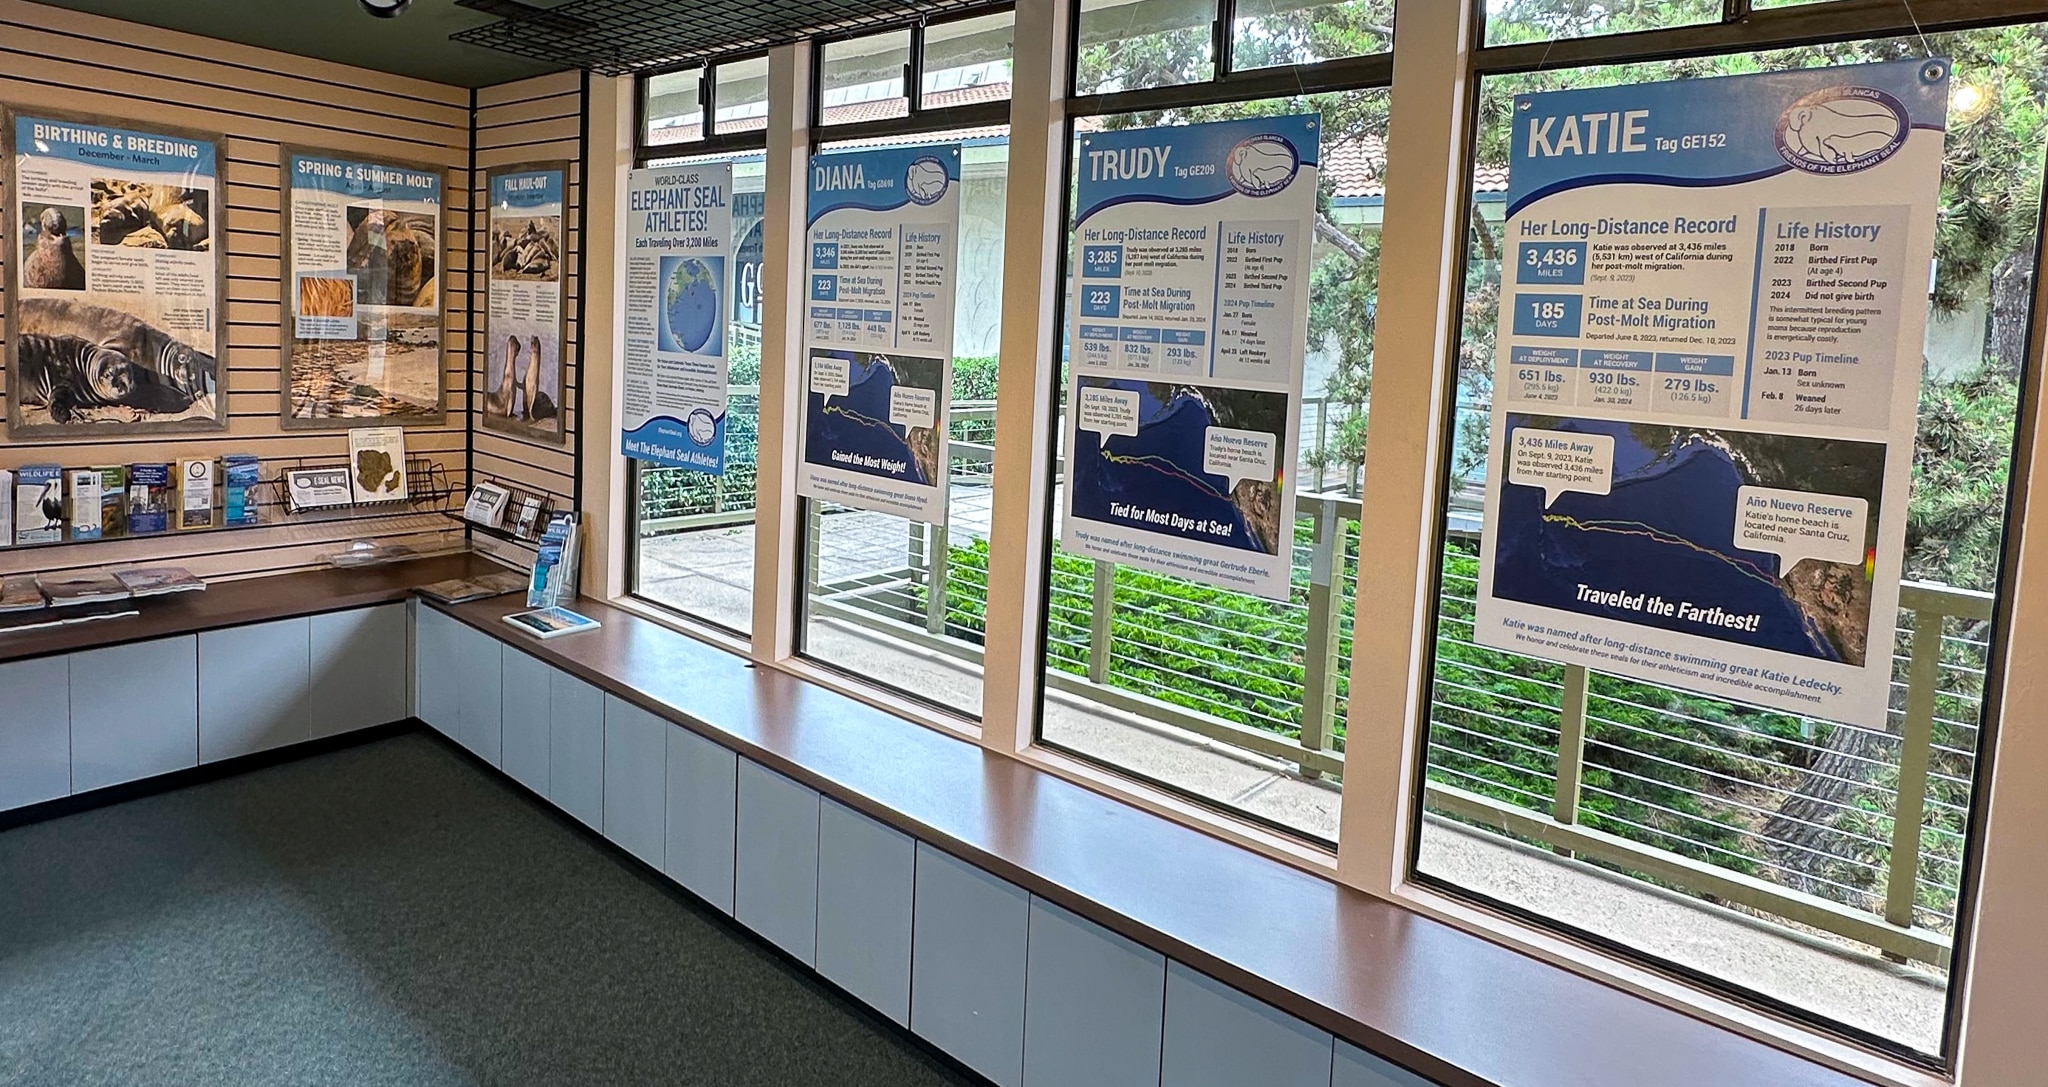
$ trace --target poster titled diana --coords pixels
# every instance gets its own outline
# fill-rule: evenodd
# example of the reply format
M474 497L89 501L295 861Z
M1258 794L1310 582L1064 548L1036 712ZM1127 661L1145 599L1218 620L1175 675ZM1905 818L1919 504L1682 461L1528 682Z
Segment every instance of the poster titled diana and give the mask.
M488 292L483 424L486 428L546 441L563 442L563 254L566 164L550 163L497 168L488 174Z
M10 432L14 435L111 435L176 430L218 430L226 424L217 363L224 344L221 304L224 269L214 227L220 211L219 137L167 129L134 130L51 115L14 114L6 125L12 145L7 182L9 253L7 364Z
M624 353L621 387L621 453L645 463L691 469L713 475L724 473L729 379L726 313L732 281L732 169L729 162L634 170L629 178Z
M1521 96L1516 100L1476 626L1479 643L1744 702L1882 729L1887 715L1947 104L1949 63L1927 59Z
M285 256L283 303L287 316L284 420L287 426L360 425L364 420L389 419L408 423L435 422L444 416L441 300L442 179L438 167L356 159L327 153L287 149L284 156Z
M953 331L959 222L960 146L946 145L872 150L813 156L808 199L808 263L803 453L798 494L933 524L945 522Z
M1069 317L1068 478L1061 544L1069 551L1276 599L1288 598L1296 501L1293 490L1306 338L1310 259L1319 159L1320 118L1310 115L1097 133L1081 139Z

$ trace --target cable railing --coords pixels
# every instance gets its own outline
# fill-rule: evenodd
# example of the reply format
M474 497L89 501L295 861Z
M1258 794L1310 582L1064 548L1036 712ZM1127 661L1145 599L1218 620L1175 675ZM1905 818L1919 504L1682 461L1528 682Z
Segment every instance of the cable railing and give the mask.
M1900 958L1945 966L1954 922L1988 642L1989 594L1911 581L1902 586L1891 712L1884 729L1859 728L1701 696L1484 647L1472 638L1478 557L1460 525L1478 518L1467 508L1446 549L1440 587L1424 806L1431 812L1716 902L1834 934ZM1069 702L1106 707L1283 764L1306 780L1341 780L1357 587L1359 498L1343 489L1299 495L1291 591L1286 601L1265 600L1055 551L1047 609L1047 688ZM994 404L957 404L951 432L953 523L931 527L813 502L807 577L814 615L865 628L921 649L979 664L986 593L986 542ZM699 524L732 508L681 513Z

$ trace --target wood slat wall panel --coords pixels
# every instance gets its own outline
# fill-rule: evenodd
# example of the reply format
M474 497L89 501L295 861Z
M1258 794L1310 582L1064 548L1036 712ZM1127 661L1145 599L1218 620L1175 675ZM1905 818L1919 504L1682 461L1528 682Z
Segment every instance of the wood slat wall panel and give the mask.
M326 87L360 88L425 103L467 107L468 93L462 88L244 45L169 30L141 27L115 19L46 6L23 0L0 0L0 22L37 26L100 41L148 40L155 49L176 55L208 59L237 77L244 71L286 74Z
M555 159L569 160L563 228L563 303L565 314L562 408L567 443L559 445L482 428L483 353L480 338L473 346L467 409L475 425L472 441L475 477L548 493L559 509L575 503L580 420L573 396L579 383L580 343L576 326L576 270L580 256L581 145L582 83L577 73L563 73L479 89L475 131L476 175L471 207L487 206L486 169L497 166ZM487 216L475 215L470 258L478 272L472 303L475 337L487 330L488 293L484 277ZM511 547L530 561L530 552L495 540L493 546ZM471 542L481 546L486 538L479 534Z
M24 110L53 109L138 127L172 125L223 134L225 252L229 254L223 377L229 428L216 434L0 442L0 469L34 463L111 464L248 453L264 458L264 478L298 463L341 463L348 443L344 432L284 430L278 418L281 396L280 186L282 147L288 144L432 164L443 168L447 333L444 343L448 420L440 426L407 428L408 454L436 463L458 489L467 489L470 294L467 289L474 179L470 174L470 91L12 0L0 0L0 103ZM207 577L236 577L316 566L348 539L369 538L430 550L461 544L461 526L439 512L357 509L343 521L302 519L246 529L152 536L47 548L0 550L0 573L174 560ZM523 115L553 119L560 103L546 103Z

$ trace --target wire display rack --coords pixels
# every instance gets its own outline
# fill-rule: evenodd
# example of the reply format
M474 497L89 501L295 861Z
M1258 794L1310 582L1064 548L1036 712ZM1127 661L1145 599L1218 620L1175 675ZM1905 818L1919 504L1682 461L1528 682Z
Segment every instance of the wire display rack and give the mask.
M814 36L837 35L894 24L916 15L934 17L1002 6L990 0L787 0L772 4L753 0L572 0L544 9L508 0L457 0L459 5L505 18L450 35L452 39L528 58L618 76L786 44Z

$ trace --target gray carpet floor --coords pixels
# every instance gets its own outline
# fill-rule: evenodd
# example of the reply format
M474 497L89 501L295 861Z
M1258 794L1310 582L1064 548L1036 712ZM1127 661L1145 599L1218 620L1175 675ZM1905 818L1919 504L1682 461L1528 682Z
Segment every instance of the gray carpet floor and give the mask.
M812 1085L895 1087L971 1083L853 1008L847 1000L669 892L534 800L427 736L411 734L0 833L0 1084L40 1087L247 1085Z

